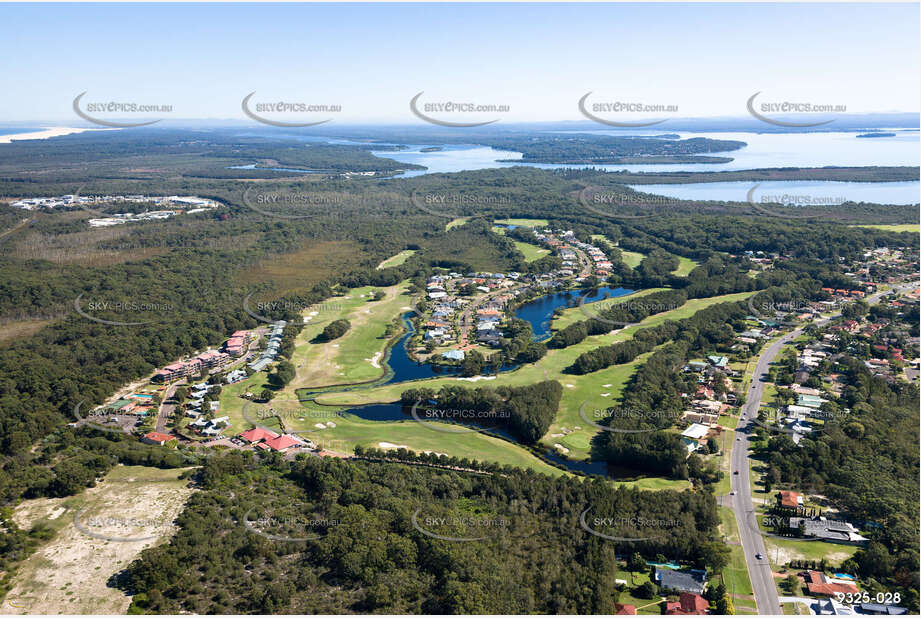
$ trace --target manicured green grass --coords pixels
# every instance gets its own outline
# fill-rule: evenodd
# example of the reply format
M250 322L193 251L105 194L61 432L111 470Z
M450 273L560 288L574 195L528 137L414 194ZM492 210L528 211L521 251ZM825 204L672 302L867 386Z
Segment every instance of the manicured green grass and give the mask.
M291 360L296 370L296 377L285 390L293 393L298 388L313 387L371 381L384 375L383 357L386 347L392 336L384 336L389 325L412 304L412 298L404 294L406 287L405 282L384 288L369 286L352 289L346 295L330 298L319 306L326 309L307 324L297 338ZM346 334L332 341L315 342L315 338L329 322L341 318L349 319L351 326ZM375 301L371 299L374 292L384 292L385 298Z
M460 226L465 224L469 219L468 217L459 217L461 218L456 218L449 222L445 226L445 231L451 230L452 228Z
M732 450L737 444L744 449L744 443L740 442L736 443L736 433L733 431L724 431L720 443L721 455L715 457L720 469L723 473L723 476L717 484L714 490L716 496L728 495L731 490L731 476L730 465Z
M581 308L577 306L565 309L558 316L553 319L552 326L554 330L559 330L573 323L585 320L596 316L597 312L624 302L633 301L644 296L667 289L668 288L648 288L623 296L600 300L583 305ZM577 302L581 295L586 293L583 291L574 296L574 301Z
M657 477L649 477L635 480L636 481L616 481L615 485L620 486L637 488L641 490L655 491L662 490L673 490L680 491L689 490L691 486L690 482L686 480L669 479Z
M699 265L696 261L682 256L676 256L680 262L678 268L671 273L678 276L685 276Z
M495 224L506 225L510 225L535 228L546 228L550 225L548 220L544 219L514 218L508 218L494 221Z
M407 261L410 257L416 253L416 250L408 249L409 250L404 250L389 258L381 262L377 267L378 270L390 267L393 267L401 265Z
M243 408L249 401L239 396L246 391L259 395L267 385L268 374L263 371L254 374L245 380L229 385L224 385L219 398L220 404L219 416L230 416L231 428L224 433L228 435L237 435L253 426L243 418Z
M603 410L618 401L626 383L648 355L642 355L630 363L614 366L586 375L572 375L562 373L581 354L597 347L629 339L636 330L670 319L681 319L713 304L735 301L753 294L753 291L704 299L694 299L675 310L649 317L641 323L616 332L586 338L583 342L563 349L550 350L544 358L535 363L490 379L473 382L455 378L437 378L414 382L410 385L405 383L392 384L374 388L318 395L317 401L325 405L353 406L397 401L404 389L423 386L435 389L448 384L474 387L484 385L494 387L500 385L518 386L555 378L563 385L563 397L556 417L542 443L550 447L561 439L564 427L590 440L599 430L585 422L579 413L580 406L585 403L586 417L595 421L594 410ZM569 459L585 459L589 454L588 449L571 448Z
M820 561L824 558L831 564L836 566L854 555L858 548L854 546L843 545L818 541L810 541L795 539L782 539L771 537L764 538L767 557L776 567L787 564L791 559ZM761 526L761 519L759 515L758 520Z
M882 224L878 225L855 225L854 227L870 228L890 231L903 232L913 232L918 233L921 229L921 225L917 224L904 224L886 225Z
M639 572L633 573L619 568L615 572L615 579L620 579L628 581L627 589L619 593L617 603L633 605L637 610L637 615L661 615L659 604L663 597L656 596L654 599L644 599L636 597L631 594L632 590L650 580L648 572Z
M743 550L741 546L737 524L733 511L727 507L718 507L721 521L720 528L730 550L730 561L723 571L723 576L727 590L733 595L754 595L750 580ZM745 599L739 599L745 604ZM733 598L734 605L737 599ZM753 600L750 605L755 605Z
M553 476L568 475L569 473L549 465L516 444L477 432L451 433L437 430L411 419L403 421L380 421L366 420L350 415L340 416L333 419L335 427L319 430L313 427L316 417L311 417L311 410L316 410L318 406L306 404L309 420L305 423L300 423L295 420L288 424L302 428L303 435L331 450L350 454L357 445L367 447L384 448L390 445L404 446L409 449L418 452L428 451L481 461L495 462L529 469ZM439 427L454 431L463 431L462 427L452 427L439 423Z
M518 241L514 241L516 249L524 255L526 263L533 262L549 254L550 250L528 243Z
M622 261L628 266L632 268L636 268L642 261L646 257L645 254L640 253L626 250L622 250Z

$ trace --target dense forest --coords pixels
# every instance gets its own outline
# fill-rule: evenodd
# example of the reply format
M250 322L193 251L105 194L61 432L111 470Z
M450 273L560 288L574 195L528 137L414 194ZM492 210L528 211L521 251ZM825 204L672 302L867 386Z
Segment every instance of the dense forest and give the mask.
M706 493L615 489L602 480L552 478L513 468L483 475L383 463L348 462L310 457L291 463L273 457L261 462L244 454L234 453L209 459L199 477L200 488L179 518L180 530L170 543L146 550L129 566L122 585L134 595L134 608L153 613L426 613L430 614L493 613L612 614L619 594L615 586L615 554L639 552L652 559L658 554L701 568L722 569L729 550L717 539L718 516L714 499ZM615 528L599 525L598 533L649 540L616 543L582 529L579 515L589 509L592 517L631 521L668 522L650 530L619 522Z
M413 407L416 415L423 419L437 419L463 423L471 423L505 430L524 444L534 444L546 433L556 414L562 394L562 387L558 381L550 380L519 387L483 387L472 389L447 384L437 391L427 388L413 388L405 390L401 395L401 404L406 407Z

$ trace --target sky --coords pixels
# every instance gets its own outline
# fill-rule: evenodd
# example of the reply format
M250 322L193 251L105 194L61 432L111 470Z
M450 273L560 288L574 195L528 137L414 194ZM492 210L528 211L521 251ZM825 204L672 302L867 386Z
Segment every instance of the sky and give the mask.
M589 91L589 103L614 101L677 106L674 117L746 116L746 99L760 91L758 102L808 102L846 106L847 112L919 112L921 81L918 4L159 4L0 4L0 123L34 121L82 124L71 107L76 95L87 92L81 104L112 101L172 106L158 117L174 119L245 119L240 100L256 91L252 103L273 101L341 105L340 112L263 117L333 119L337 122L422 123L409 109L410 98L424 91L419 103L448 101L509 106L507 112L433 116L448 119L494 119L525 122L583 119L576 104ZM651 118L649 114L621 112L616 119Z

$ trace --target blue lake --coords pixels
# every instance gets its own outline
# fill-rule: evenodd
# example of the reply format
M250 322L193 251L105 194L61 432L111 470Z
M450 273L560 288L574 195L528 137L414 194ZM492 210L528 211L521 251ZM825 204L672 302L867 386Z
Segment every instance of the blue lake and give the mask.
M417 362L411 358L406 345L415 332L411 319L415 314L411 312L403 315L403 323L407 331L391 349L387 363L394 375L383 384L390 384L430 378L456 376L460 371L460 367ZM550 324L554 311L559 307L566 307L573 303L578 303L581 296L586 291L574 290L567 292L554 292L530 301L518 308L515 314L518 318L526 320L531 324L535 340L544 340L551 336ZM620 287L614 288L605 286L592 290L586 297L586 303L627 295L634 291ZM501 367L498 371L503 372L517 369L519 365L512 364ZM483 375L488 376L495 375L495 369L491 366L486 368Z
M577 306L582 295L586 294L586 290L571 290L546 295L522 305L516 312L516 317L526 320L531 324L535 340L541 341L549 338L552 334L550 327L554 311L560 307ZM586 304L609 298L614 298L623 296L633 293L633 290L620 287L615 288L604 286L590 291L584 300Z
M393 347L387 363L394 372L393 377L384 384L389 384L436 377L449 377L460 373L460 368L455 366L436 365L429 363L419 363L411 358L407 349L407 344L415 331L410 318L416 314L408 313L403 316L403 323L408 330ZM507 371L516 369L518 365L502 366L499 371ZM494 375L493 367L487 367L483 375Z

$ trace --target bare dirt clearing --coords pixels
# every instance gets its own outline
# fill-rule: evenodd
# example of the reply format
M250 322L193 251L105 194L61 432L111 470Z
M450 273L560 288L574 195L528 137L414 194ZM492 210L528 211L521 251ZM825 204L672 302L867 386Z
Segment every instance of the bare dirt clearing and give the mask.
M173 522L192 492L188 480L180 480L181 469L163 470L138 466L118 466L94 487L77 496L65 498L27 500L15 508L13 519L20 527L29 528L37 523L43 523L56 530L56 535L21 565L13 579L13 585L0 612L4 614L123 614L128 608L131 598L108 584L110 577L125 568L143 549L166 541L176 531Z

